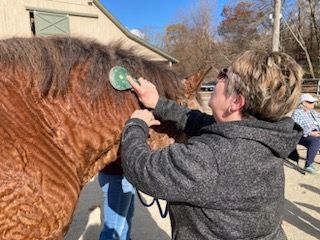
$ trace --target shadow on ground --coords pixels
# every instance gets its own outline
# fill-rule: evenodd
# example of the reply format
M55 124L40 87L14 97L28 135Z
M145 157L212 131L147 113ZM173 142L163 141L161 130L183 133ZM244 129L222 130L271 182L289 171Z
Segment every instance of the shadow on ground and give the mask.
M304 184L299 184L300 186L301 187L313 192L320 195L320 189L316 187L310 185Z
M99 192L100 188L96 182L90 182L83 190L70 228L64 240L91 240L98 239L101 228L101 220L102 218L100 208L102 204L102 194ZM320 207L314 206L315 205L299 202L292 202L286 199L285 202L285 209L283 217L284 221L285 221L316 239L320 239L320 220L314 217L310 214L310 210L318 212L320 211ZM163 230L159 226L148 210L140 203L138 198L136 196L135 213L133 223L132 233L131 235L133 240L143 239L144 240L170 240L170 236ZM305 184L300 184L300 186L317 194L320 194L320 190L312 186ZM302 209L309 209L308 213ZM160 215L157 211L156 214Z
M103 196L98 183L97 178L95 178L85 186L81 192L71 225L64 239L67 240L98 240L101 229L102 215L102 201ZM158 226L157 222L153 219L148 209L141 205L137 196L135 202L135 211L131 235L133 240L153 240L157 239L162 240L170 240L170 236Z
M307 208L314 211L320 211L320 208L312 205L310 204L295 202L293 203L286 199L285 202L285 209L284 213L283 220L294 226L304 232L316 238L316 239L320 239L320 220L316 218L314 218L311 214L307 213L300 208L298 207L301 206Z
M100 209L102 204L102 198L103 196L98 183L97 178L95 178L84 186L80 194L70 227L64 239L67 240L80 240L78 239L87 240L93 240L98 239L101 227L101 213Z

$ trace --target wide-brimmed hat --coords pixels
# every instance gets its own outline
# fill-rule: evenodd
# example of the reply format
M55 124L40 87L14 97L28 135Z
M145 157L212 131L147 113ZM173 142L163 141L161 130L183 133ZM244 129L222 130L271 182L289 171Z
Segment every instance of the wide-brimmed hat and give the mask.
M313 97L311 94L302 94L300 98L300 103L304 102L305 101L310 102L314 102L318 101L318 99Z

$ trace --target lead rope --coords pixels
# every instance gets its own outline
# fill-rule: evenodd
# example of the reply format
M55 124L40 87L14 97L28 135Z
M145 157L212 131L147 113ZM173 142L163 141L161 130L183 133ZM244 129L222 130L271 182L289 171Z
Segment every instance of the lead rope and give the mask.
M153 198L153 200L149 204L143 201L142 197L139 191L138 190L136 191L139 199L143 206L148 207L150 207L156 202L159 212L161 217L164 218L168 215L169 210L168 205L168 203L166 203L166 206L164 212L163 211L161 206L159 202L159 199Z

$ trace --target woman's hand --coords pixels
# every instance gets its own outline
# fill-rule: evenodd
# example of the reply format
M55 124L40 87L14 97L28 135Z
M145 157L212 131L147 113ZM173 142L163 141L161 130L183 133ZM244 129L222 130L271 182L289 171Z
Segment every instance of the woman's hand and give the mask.
M309 133L309 136L318 137L320 136L320 131L313 131Z
M155 86L150 82L142 78L139 78L138 80L140 84L140 86L136 81L135 82L131 76L127 76L127 79L131 85L133 89L137 95L139 100L144 106L148 108L153 109L155 108L157 103L159 99L159 95L157 90Z
M137 118L143 120L148 126L149 127L155 125L159 125L161 124L160 121L156 120L152 112L146 109L141 110L141 109L139 110L135 110L131 116L131 118Z

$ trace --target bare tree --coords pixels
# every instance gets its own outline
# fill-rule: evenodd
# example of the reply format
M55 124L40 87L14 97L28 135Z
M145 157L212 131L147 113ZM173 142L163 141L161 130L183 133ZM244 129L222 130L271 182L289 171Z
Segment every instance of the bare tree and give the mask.
M316 78L315 67L319 59L319 49L315 50L313 46L315 43L318 47L319 41L318 43L319 36L311 36L319 34L316 29L318 27L312 23L316 15L316 9L314 4L310 4L310 0L297 0L295 8L290 9L288 16L283 18L286 27L286 31L288 31L298 45L294 48L292 42L288 41L284 43L291 54L297 56L297 60L303 65L306 65L307 73L309 73L312 78ZM305 60L299 58L304 55L305 56ZM283 12L289 11L287 10L283 9ZM306 64L303 63L306 62Z
M181 12L178 18L180 23L173 24L166 27L166 50L172 54L180 60L180 62L176 67L178 72L182 74L187 75L195 71L205 65L212 65L214 70L208 75L208 78L215 76L221 67L223 67L229 64L229 60L223 53L220 46L215 41L213 22L212 18L213 6L211 2L207 0L198 0L193 8L184 12Z
M158 41L157 46L160 46L181 61L176 67L177 71L183 75L187 75L201 67L205 64L211 64L214 68L211 77L215 76L219 68L228 66L234 57L245 50L252 49L259 50L271 50L272 46L272 22L268 16L273 13L274 0L239 0L229 5L225 5L222 14L223 19L215 30L212 15L214 11L214 4L208 0L197 0L195 6L180 13L177 17L175 22L166 27L165 32L162 36L151 34L146 34L147 39L154 38L153 42ZM320 0L282 0L282 18L280 28L280 51L284 51L295 57L298 62L303 66L308 74L313 78L320 75Z
M275 0L274 10L274 14L273 21L274 21L273 28L273 32L272 49L274 51L279 51L280 39L280 27L281 9L281 0Z
M269 12L266 12L264 8L260 8L260 7L256 2L250 1L240 1L233 5L227 5L224 7L222 15L223 19L218 27L218 31L223 40L224 43L228 43L231 48L229 54L237 54L245 50L252 49L267 49L271 47L271 38L272 36L270 31L271 27L270 23L267 23L268 19Z
M311 24L312 28L311 33L311 37L313 38L314 37L316 42L314 43L313 39L312 38L311 41L312 46L311 47L312 51L316 52L317 54L317 56L315 56L316 64L317 62L319 67L320 65L320 38L319 21L319 17L317 20L316 16L319 16L320 12L319 10L320 6L319 1L312 0L308 0L310 10Z

